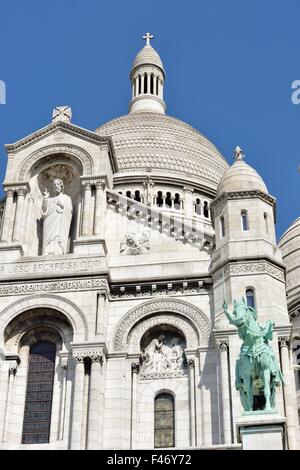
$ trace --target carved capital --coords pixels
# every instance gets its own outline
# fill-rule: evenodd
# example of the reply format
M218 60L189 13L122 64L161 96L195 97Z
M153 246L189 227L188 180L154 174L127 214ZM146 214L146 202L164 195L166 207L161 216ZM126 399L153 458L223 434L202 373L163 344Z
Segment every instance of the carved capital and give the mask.
M102 366L103 362L103 355L99 352L96 351L88 353L90 358L92 362L97 362L101 364Z
M139 372L140 367L139 363L133 363L132 362L131 367L132 374L138 374Z
M76 362L76 364L83 363L86 356L87 355L83 352L79 352L74 354L74 358Z
M192 194L194 190L193 189L193 188L188 187L184 187L183 189L185 193L187 193Z
M27 191L26 187L17 187L16 190L18 197L25 197L27 192Z
M280 348L287 347L288 349L289 345L289 338L287 337L278 337L278 340Z
M8 198L9 197L13 198L13 197L15 190L15 189L11 187L7 187L6 189L5 187L5 191Z
M223 341L219 343L219 348L221 352L227 352L229 350L229 346L228 342L224 341Z
M12 375L14 375L15 377L17 370L17 366L16 364L14 365L9 367L9 376Z
M105 190L106 188L106 184L104 180L98 180L96 181L95 182L95 186L97 191L100 190Z
M194 359L188 359L187 362L187 364L189 368L193 368L195 367L195 363Z
M82 181L82 188L84 192L89 191L91 191L91 188L92 184L93 183L89 182L84 181L83 183Z

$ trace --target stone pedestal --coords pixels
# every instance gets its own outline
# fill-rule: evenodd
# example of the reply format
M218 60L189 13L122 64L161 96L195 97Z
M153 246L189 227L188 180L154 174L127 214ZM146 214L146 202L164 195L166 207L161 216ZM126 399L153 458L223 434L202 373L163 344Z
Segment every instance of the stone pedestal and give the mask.
M95 237L81 237L76 240L74 240L74 250L73 250L76 255L82 255L86 256L87 255L96 254L99 256L106 256L107 252L107 249L105 240Z
M23 257L24 252L23 251L22 245L20 243L16 243L10 242L9 244L5 243L0 243L0 256L2 261L13 261Z
M264 413L260 412L258 413L254 412L250 414L245 413L237 422L236 421L238 441L242 443L243 450L285 450L285 424L286 418L283 417L274 413Z

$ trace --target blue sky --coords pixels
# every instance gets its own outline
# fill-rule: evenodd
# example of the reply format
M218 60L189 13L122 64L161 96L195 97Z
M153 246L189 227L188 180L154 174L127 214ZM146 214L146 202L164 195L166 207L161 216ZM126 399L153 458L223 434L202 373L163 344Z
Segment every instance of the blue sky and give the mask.
M298 168L300 161L300 105L294 105L291 100L291 83L300 78L299 34L300 0L180 0L152 0L148 2L139 0L43 0L12 0L1 5L0 41L1 45L0 80L4 80L7 88L7 103L0 106L0 180L4 179L6 160L4 144L13 142L51 122L52 107L66 103L72 107L74 123L93 130L105 121L127 113L130 96L129 71L132 60L145 41L140 38L148 30L156 36L152 43L162 57L167 74L165 93L168 113L191 124L213 141L228 161L232 161L233 150L237 144L243 148L248 162L263 176L271 194L277 198L277 232L280 236L291 222L300 215L299 200L300 175Z

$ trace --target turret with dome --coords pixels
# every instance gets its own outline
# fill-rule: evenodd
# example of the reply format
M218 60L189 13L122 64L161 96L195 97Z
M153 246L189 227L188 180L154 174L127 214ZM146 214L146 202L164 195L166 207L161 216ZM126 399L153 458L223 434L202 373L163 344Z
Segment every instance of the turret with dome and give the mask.
M228 168L227 162L215 146L204 136L191 126L173 117L165 115L166 106L163 100L163 89L165 81L165 71L160 57L150 43L152 35L148 33L144 37L146 44L137 55L134 60L130 73L132 88L132 97L129 107L129 114L113 120L99 127L95 132L103 136L110 136L113 142L119 170L114 176L114 186L126 194L143 199L143 183L151 177L151 204L167 209L184 210L189 218L201 216L209 220L209 204L216 193L217 187L223 175ZM191 192L185 194L187 186Z

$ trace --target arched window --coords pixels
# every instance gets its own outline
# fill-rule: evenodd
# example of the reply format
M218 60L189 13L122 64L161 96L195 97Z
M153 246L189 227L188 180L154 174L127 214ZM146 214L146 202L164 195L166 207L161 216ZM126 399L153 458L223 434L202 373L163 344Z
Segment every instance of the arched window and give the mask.
M265 230L267 234L269 233L268 218L268 214L266 213L264 213L264 220L265 226Z
M172 206L172 202L171 193L169 192L166 193L165 205L169 208L173 207Z
M159 83L159 78L157 75L156 80L156 95L158 95Z
M144 75L144 93L146 94L148 91L148 77L146 72Z
M127 190L129 191L126 191L126 196L129 198L133 197L131 195L131 191Z
M242 227L243 231L247 231L249 230L248 215L247 211L245 210L244 209L241 213L241 217Z
M141 89L141 76L138 76L138 94L141 94L142 90Z
M23 423L22 440L22 444L29 444L48 443L50 430L53 388L56 348L54 344L47 341L41 341L30 348L29 356L27 382L24 417Z
M163 205L163 200L162 191L158 191L157 195L157 199L156 202L158 207L162 207Z
M176 210L180 210L180 195L177 193L175 193L174 203L174 207Z
M209 210L208 203L206 200L204 203L203 209L203 213L204 217L208 218L209 216Z
M195 204L195 211L197 215L201 215L201 202L199 198L197 198Z
M154 414L155 412L154 421L154 448L171 447L175 447L175 429L174 402L174 398L171 394L167 393L162 393L157 395L155 399Z
M247 306L254 308L255 308L255 297L254 290L251 288L250 288L246 290L246 296Z
M225 235L225 223L224 216L221 216L220 219L220 235L222 239Z
M155 75L151 74L150 79L150 93L153 94L154 94L154 76Z
M141 202L140 190L139 192L139 190L135 190L134 199L135 201L140 202Z

